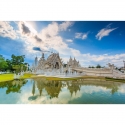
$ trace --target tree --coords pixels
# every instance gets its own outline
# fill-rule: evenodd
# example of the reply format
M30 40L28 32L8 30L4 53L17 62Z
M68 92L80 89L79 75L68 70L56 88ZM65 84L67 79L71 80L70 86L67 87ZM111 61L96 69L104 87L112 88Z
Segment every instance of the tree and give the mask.
M87 68L96 68L94 66L90 66Z
M11 60L13 65L19 65L24 63L24 61L25 55L17 56L16 57L13 53L11 57L12 59Z
M6 70L8 66L7 63L2 55L0 55L0 69L1 71L5 71Z
M28 67L26 67L30 65L29 64L24 62L25 55L17 56L15 56L14 54L10 57L12 58L11 61L12 65L12 69L16 71L16 73L20 73L19 72L28 70Z
M101 66L99 64L95 67L97 68L101 68Z
M11 60L7 59L6 60L8 66L7 70L12 71L12 64Z

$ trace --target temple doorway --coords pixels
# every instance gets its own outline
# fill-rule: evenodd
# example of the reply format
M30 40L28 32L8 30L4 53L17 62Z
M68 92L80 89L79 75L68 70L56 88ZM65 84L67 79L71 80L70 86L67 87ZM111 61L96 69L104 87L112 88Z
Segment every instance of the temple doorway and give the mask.
M56 62L55 67L57 69L59 69L59 64L60 63Z

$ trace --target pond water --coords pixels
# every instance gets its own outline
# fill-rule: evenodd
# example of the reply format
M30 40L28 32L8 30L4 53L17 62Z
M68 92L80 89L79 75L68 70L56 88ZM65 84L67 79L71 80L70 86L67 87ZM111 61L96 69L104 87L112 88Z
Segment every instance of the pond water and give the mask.
M125 83L121 83L115 82L90 79L84 79L65 81L60 81L48 80L45 78L38 78L34 79L18 80L17 80L6 82L1 82L0 85L0 104L125 104Z

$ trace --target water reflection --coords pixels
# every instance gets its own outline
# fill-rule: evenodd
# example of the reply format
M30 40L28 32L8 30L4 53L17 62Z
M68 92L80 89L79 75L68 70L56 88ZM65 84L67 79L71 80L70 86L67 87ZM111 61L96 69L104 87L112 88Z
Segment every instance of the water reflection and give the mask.
M50 103L54 104L61 103L69 103L73 104L75 103L82 104L86 103L88 104L92 103L96 104L97 103L101 104L108 103L125 103L125 84L123 83L114 82L102 80L93 79L82 79L65 81L49 80L43 77L44 78L37 78L25 80L17 80L6 82L4 82L0 83L0 103L38 103L36 104Z
M61 81L48 81L44 78L39 78L35 79L35 82L33 82L37 84L36 85L39 91L39 95L41 96L42 95L42 91L44 88L49 96L50 94L50 98L56 97L57 99L58 97L58 96L61 91L61 89L63 85ZM34 87L34 84L33 85Z
M14 81L1 82L0 84L0 88L8 88L6 90L6 94L13 93L20 93L21 91L21 87L25 85L27 82L27 80L12 80Z
M34 79L32 92L34 96L35 90L35 84L39 91L39 94L41 97L43 89L45 89L46 90L48 95L50 95L50 99L51 98L55 97L58 98L59 94L60 93L62 88L66 87L69 91L72 97L73 93L76 95L79 90L80 92L81 87L84 86L96 86L96 87L100 86L111 90L110 93L113 94L117 92L119 88L119 86L123 84L124 83L113 82L97 80L86 80L80 79L76 80L64 81L53 81L55 80L50 81L45 78L38 78Z

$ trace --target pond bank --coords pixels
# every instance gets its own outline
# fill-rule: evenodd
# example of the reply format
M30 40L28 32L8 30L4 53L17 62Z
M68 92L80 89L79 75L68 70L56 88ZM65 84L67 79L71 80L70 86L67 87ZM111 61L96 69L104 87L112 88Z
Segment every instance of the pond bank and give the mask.
M32 74L31 74L25 73L27 74L23 74L25 75L19 79L24 79L33 78L33 79L37 78L44 77L48 80L58 80L56 81L60 80L64 80L65 81L70 80L85 79L92 79L90 80L95 79L109 81L124 82L125 82L125 79L119 79L106 77L98 76L82 76L78 77L66 78L61 78L49 76L48 77L44 76L39 76ZM0 82L10 81L14 80L14 74L1 74L0 77Z

